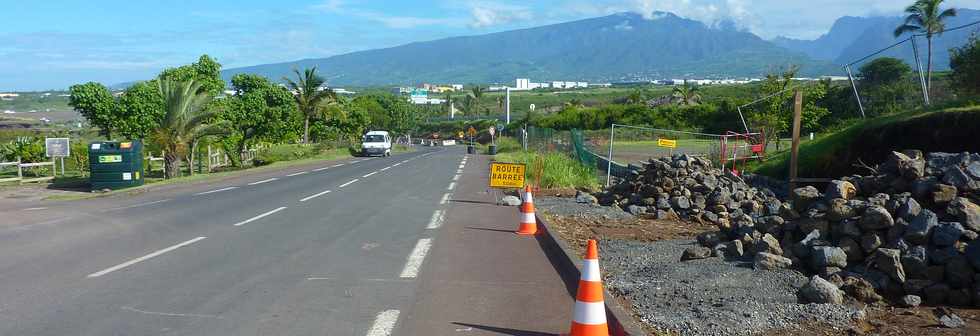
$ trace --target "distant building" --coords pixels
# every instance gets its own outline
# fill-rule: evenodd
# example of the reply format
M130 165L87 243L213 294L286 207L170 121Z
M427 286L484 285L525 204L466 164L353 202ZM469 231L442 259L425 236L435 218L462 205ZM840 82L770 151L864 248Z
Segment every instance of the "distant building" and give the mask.
M517 79L516 80L516 85L514 89L519 90L530 90L529 83L529 79L523 78L519 78Z
M464 86L460 84L454 84L450 86L456 91L462 91L464 88Z

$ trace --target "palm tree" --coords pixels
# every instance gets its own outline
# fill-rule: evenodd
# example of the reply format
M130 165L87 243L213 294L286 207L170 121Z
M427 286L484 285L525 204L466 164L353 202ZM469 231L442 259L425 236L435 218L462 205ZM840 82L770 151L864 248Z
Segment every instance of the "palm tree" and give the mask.
M304 115L304 124L303 143L309 143L309 128L310 120L320 115L325 105L331 104L337 102L337 97L333 90L327 89L321 90L320 87L325 83L325 79L316 74L317 67L305 69L302 73L296 69L293 70L297 78L297 82L283 76L288 88L292 91L299 110Z
M689 84L682 86L675 86L672 94L673 98L678 99L678 104L682 105L686 105L690 106L697 105L701 102L702 98L699 87L694 85Z
M468 110L469 113L474 116L479 115L479 111L481 108L481 104L480 102L483 95L483 89L479 86L475 86L471 88L471 91L468 97L472 97L472 100L468 100L469 106L472 111Z
M639 89L636 89L626 96L626 103L633 105L637 104L641 104L645 102L645 92Z
M203 82L192 79L187 81L179 81L168 79L159 79L158 86L164 101L164 117L158 128L154 130L151 140L155 142L165 151L164 158L166 169L165 178L173 178L180 174L179 168L183 157L189 153L193 143L202 137L210 135L222 134L226 131L221 124L209 124L210 119L214 117L216 113L205 108L214 97L209 93L201 90Z
M931 89L933 37L942 34L945 29L945 20L949 18L957 15L956 8L950 8L942 11L940 6L944 0L918 0L904 10L909 14L906 18L904 23L895 29L894 34L896 38L908 32L925 34L928 43L927 72L928 77L926 86L927 90Z

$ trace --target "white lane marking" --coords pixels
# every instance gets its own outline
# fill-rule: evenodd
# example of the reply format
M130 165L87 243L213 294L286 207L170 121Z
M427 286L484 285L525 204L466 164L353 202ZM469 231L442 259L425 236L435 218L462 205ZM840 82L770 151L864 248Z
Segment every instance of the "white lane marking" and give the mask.
M91 278L98 277L127 267L163 254L194 243L207 238L202 236L159 250L149 254L123 263L89 275L86 277Z
M362 176L362 178L366 178L374 175L378 173L377 172L373 172Z
M173 200L171 199L162 199L164 200L159 200L155 201L142 203L126 206L113 208L105 210L106 212L110 211L114 211L133 208L147 206L161 203Z
M314 169L311 171L315 172L319 172L330 168L332 167L323 167L321 168Z
M445 214L443 210L436 210L433 214L431 219L426 228L427 229L438 229L443 223Z
M301 202L305 202L312 199L332 192L331 190L327 190L322 192L321 192L304 198L299 201Z
M49 209L46 207L36 207L34 208L26 208L21 211L36 211Z
M451 182L447 188L447 190L448 190L452 191L456 186L456 182Z
M335 164L337 165L330 166L330 168L334 168L344 166L344 164Z
M458 169L464 169L465 166L464 165L460 165L459 164Z
M372 326L367 333L367 336L391 336L400 313L399 310L386 310L378 313Z
M288 177L292 177L306 174L309 172L305 171L303 171L302 172L292 173L294 174L285 175Z
M451 180L456 181L460 178L460 174L455 174L457 175L454 175L453 179Z
M456 172L456 174L462 174L463 172L463 170L462 169L458 169Z
M380 171L384 171L388 170L392 168L390 165L389 167L387 167L380 169Z
M445 193L440 202L440 204L444 204L448 203L452 195L451 193Z
M287 208L288 207L280 207L278 208L259 215L251 218L247 220L234 224L234 226L241 226L248 223L255 221L273 214L283 210Z
M268 179L250 183L248 185L252 186L270 182L278 180L278 178L270 178Z
M427 253L431 246L431 238L421 238L418 242L406 261L406 264L401 273L400 278L413 278L417 277L420 269Z
M408 162L408 160L404 160L399 163L404 163Z
M359 179L355 179L353 180L352 180L339 186L338 188L342 188L352 184L358 181L359 181Z
M221 192L231 190L239 188L237 187L225 187L227 188L223 188L215 190L194 194L198 196Z
M371 278L365 278L363 279L356 279L357 281L380 282L407 282L413 280L407 279L393 279ZM308 277L305 279L311 281L318 280L336 280L339 278L333 277Z
M153 315L171 317L185 317L206 318L223 319L223 317L216 315L192 314L173 313L161 312L147 311L134 308L126 306L123 306L119 309L149 315Z
M392 165L392 167L396 167L401 165L401 163L396 163Z

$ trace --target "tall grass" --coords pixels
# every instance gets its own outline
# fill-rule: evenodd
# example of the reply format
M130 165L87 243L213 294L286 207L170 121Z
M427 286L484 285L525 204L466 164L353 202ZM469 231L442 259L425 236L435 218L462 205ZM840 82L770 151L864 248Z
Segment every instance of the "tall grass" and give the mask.
M496 155L495 160L500 162L521 163L528 165L526 173L528 180L538 184L541 188L571 188L593 190L598 190L599 184L595 170L582 164L565 154L561 153L543 153L515 151Z

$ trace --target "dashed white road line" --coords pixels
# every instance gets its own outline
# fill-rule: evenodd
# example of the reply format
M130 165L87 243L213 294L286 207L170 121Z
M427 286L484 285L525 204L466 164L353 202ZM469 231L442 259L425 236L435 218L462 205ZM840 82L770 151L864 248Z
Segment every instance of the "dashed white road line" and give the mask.
M427 229L438 229L443 224L444 220L445 214L443 210L436 210L433 214L431 219L426 228Z
M460 174L455 174L457 175L454 175L453 179L451 180L456 181L460 178Z
M344 164L336 164L332 166L330 166L330 168L334 168L344 166Z
M234 224L234 226L241 226L248 223L255 221L273 214L283 210L287 208L288 207L279 207L279 208L269 211L251 218L241 222Z
M303 171L302 172L292 173L294 174L285 175L288 177L292 177L306 174L309 172L305 171Z
M390 166L380 169L380 171L384 171L388 170L392 168L393 167Z
M462 169L458 169L456 172L456 174L462 174L463 172L463 170Z
M231 190L239 188L237 187L225 187L227 188L223 188L215 190L194 194L198 196L221 192Z
M440 204L447 204L449 201L452 195L451 193L445 193L440 202Z
M95 273L93 273L87 276L89 278L95 278L122 269L158 256L163 254L194 243L207 238L202 236L162 249L146 255L120 264Z
M267 179L250 183L248 185L252 186L266 183L271 182L278 180L278 178L270 178L268 179Z
M401 163L396 163L392 165L392 167L396 167L401 165Z
M299 201L301 202L305 202L312 199L332 192L331 190L327 190L322 192L321 192L304 198Z
M21 210L23 211L37 211L49 209L46 207L35 207L33 208L27 208Z
M391 336L400 313L399 310L386 310L378 313L372 326L367 333L367 336Z
M160 200L142 203L127 206L112 208L105 210L106 212L111 211L115 211L133 208L147 206L161 203L166 202L171 200L173 199L162 199L164 200Z
M355 179L353 180L352 180L339 186L338 188L342 188L352 184L358 181L359 181L359 179Z
M377 172L373 172L362 176L362 178L366 178L374 175L378 173Z
M431 238L421 238L409 256L405 265L400 275L401 278L413 278L417 277L426 255L431 246Z
M456 182L451 182L447 188L447 190L448 190L452 191L456 186Z
M318 172L323 171L332 167L322 167L320 168L315 169L311 170L314 172Z

